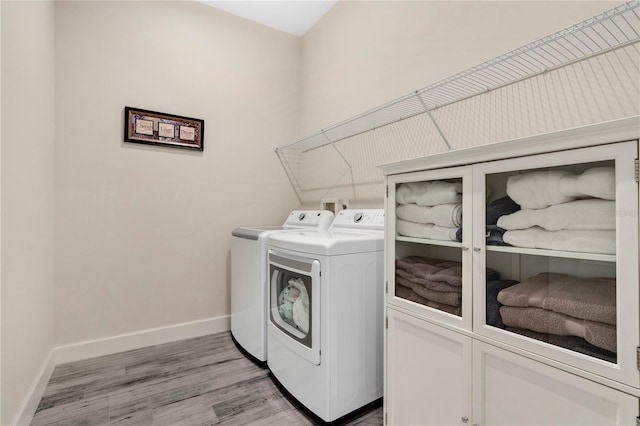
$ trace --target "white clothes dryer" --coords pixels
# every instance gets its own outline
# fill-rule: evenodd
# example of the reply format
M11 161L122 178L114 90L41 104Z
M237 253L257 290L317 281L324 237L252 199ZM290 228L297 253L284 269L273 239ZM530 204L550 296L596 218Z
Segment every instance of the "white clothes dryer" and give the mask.
M233 340L246 355L259 365L266 366L266 350L267 340L266 335L267 305L266 246L266 237L275 232L297 229L328 229L334 219L334 214L327 210L295 210L290 213L282 226L256 227L240 227L232 230L231 255L231 332Z
M383 278L384 210L344 210L339 212L329 230L299 231L272 234L267 237L269 278L269 306L267 364L275 380L300 404L324 422L342 421L364 408L379 402L383 392Z

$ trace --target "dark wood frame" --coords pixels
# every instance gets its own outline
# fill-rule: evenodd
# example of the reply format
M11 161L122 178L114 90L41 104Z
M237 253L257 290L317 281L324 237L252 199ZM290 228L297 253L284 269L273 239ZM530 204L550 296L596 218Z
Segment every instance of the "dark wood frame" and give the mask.
M125 106L124 129L124 142L130 142L185 149L203 151L204 143L204 120L153 111ZM174 137L162 137L158 135L158 122L168 123L174 126ZM152 135L136 131L136 126L139 120L141 125L143 121L153 121ZM194 136L194 140L184 139L180 139L181 132L187 129L193 129Z

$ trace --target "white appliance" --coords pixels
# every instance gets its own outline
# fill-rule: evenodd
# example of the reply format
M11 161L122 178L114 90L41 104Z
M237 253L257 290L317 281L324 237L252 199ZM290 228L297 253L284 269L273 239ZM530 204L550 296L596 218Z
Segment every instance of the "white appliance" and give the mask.
M299 231L272 234L267 237L270 285L267 357L268 367L276 380L299 403L324 422L341 421L363 408L378 403L383 394L383 278L384 210L344 210L339 212L329 230Z
M296 210L291 212L282 226L258 227L240 227L232 230L231 255L231 330L232 336L237 345L254 361L259 364L266 365L266 346L267 342L266 331L268 292L266 269L266 237L272 233L295 229L328 229L334 217L332 212L325 210Z

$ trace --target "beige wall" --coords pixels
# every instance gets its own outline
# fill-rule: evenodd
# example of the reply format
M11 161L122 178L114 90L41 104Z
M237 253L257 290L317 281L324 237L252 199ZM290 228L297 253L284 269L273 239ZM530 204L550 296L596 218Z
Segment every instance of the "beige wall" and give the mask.
M56 346L229 314L229 255L231 230L240 225L280 223L298 203L272 148L297 135L299 92L299 39L194 2L58 2L56 8L56 136L55 169L56 218L55 223L55 326ZM124 105L205 119L205 140L203 153L123 143L123 111Z
M302 52L302 92L301 123L302 137L373 108L545 36L616 6L620 1L425 1L340 1L303 37Z
M2 412L0 423L6 425L11 423L53 349L53 222L54 197L53 176L54 122L54 6L52 2L15 2L1 1L2 100L1 191L1 246L1 366Z

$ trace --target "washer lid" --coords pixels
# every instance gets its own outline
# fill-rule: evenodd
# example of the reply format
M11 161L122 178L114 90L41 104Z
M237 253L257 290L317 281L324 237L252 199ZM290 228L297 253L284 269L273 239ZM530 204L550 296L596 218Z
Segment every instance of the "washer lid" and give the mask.
M262 234L268 231L276 231L286 229L282 226L265 226L263 227L238 227L232 231L232 236L245 239L257 240Z
M340 230L326 231L318 230L310 231L302 230L298 231L292 230L290 231L270 234L267 238L267 244L271 246L311 254L329 256L380 251L382 251L384 246L384 233L379 231L372 231Z

